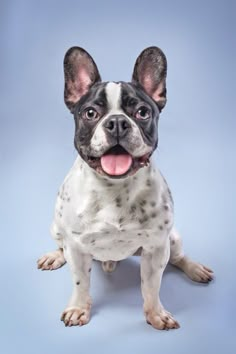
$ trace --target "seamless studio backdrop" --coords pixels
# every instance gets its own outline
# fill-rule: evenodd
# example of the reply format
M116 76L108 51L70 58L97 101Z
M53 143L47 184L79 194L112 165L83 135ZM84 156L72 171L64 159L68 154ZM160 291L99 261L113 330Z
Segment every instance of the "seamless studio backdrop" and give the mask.
M1 352L5 354L72 353L174 353L210 354L233 353L233 332L235 328L235 283L233 254L235 247L235 118L235 2L230 0L168 1L151 0L141 1L90 1L22 0L18 1L1 1L0 12L1 78L0 82L1 98L0 112L1 136L0 140L1 176L1 251L0 264L1 286ZM136 57L146 46L157 45L165 52L168 60L168 103L160 117L159 132L159 147L153 158L169 183L174 198L176 225L183 238L186 253L194 259L212 267L215 272L215 280L209 285L194 284L185 275L169 266L164 274L161 291L161 298L165 306L181 324L181 329L167 332L156 331L145 323L140 289L139 258L131 258L123 261L112 276L104 275L99 264L93 263L91 292L93 299L92 321L82 328L65 328L59 318L71 294L72 284L68 266L53 272L41 272L36 269L36 261L39 256L56 247L49 233L57 191L77 155L73 145L74 122L63 102L63 80L62 62L66 50L73 45L82 46L94 57L104 81L129 81Z

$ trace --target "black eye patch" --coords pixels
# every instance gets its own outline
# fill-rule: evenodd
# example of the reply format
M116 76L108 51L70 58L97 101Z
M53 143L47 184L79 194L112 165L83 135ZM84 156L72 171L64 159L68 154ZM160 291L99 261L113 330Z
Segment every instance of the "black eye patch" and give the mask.
M86 95L82 96L78 103L76 105L75 114L75 118L79 118L82 112L88 108L89 107L91 107L98 111L101 116L102 116L106 113L107 109L107 101L106 97L105 88L106 84L104 83L98 83L93 86Z

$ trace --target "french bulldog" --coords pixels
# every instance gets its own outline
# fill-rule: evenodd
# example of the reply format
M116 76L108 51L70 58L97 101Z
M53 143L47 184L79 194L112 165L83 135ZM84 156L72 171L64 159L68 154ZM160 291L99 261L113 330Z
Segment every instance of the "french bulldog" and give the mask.
M138 57L135 64L131 82L102 82L98 69L92 57L81 47L71 47L65 55L64 62L65 85L64 94L65 103L74 117L75 125L74 145L78 153L78 157L65 179L59 191L56 203L54 220L51 227L51 233L59 248L45 255L38 260L38 268L44 270L53 270L62 266L67 262L71 270L73 282L73 292L69 302L61 317L66 326L84 325L88 323L90 318L91 300L89 293L91 268L93 259L100 261L105 272L113 272L118 262L134 254L141 255L141 289L144 302L144 312L147 323L160 330L178 328L179 324L160 302L159 293L163 272L168 262L181 269L194 281L208 283L213 277L212 270L186 257L183 251L181 239L174 226L173 199L165 179L151 161L151 157L158 144L158 126L159 116L166 103L166 88L167 60L162 50L157 47L146 48Z

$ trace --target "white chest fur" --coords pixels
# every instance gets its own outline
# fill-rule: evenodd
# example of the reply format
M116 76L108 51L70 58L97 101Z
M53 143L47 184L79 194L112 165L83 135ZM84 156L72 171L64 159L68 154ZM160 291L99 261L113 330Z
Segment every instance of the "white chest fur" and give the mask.
M112 180L99 177L78 157L59 191L56 205L55 218L51 230L54 237L65 245L68 239L73 239L87 253L92 254L95 259L104 260L118 260L123 259L134 253L140 247L148 249L161 243L166 231L171 229L173 222L172 200L167 185L160 173L151 166L143 168L133 176L122 180Z

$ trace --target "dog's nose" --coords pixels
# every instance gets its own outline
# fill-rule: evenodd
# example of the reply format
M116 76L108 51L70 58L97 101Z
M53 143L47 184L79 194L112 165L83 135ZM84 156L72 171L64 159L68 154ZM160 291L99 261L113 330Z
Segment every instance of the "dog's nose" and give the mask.
M104 126L107 132L113 136L113 137L120 138L124 137L128 132L131 127L131 125L127 118L123 115L112 115L104 124Z

